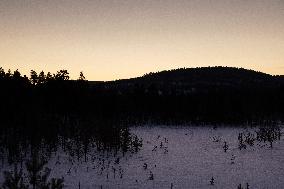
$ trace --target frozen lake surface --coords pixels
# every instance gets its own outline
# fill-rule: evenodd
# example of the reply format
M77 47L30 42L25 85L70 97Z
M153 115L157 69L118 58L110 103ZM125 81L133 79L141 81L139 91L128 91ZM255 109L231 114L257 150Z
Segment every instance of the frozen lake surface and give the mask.
M237 189L240 184L245 188L248 182L249 188L256 189L277 189L284 188L284 139L283 135L277 140L273 142L272 149L269 142L254 141L253 145L246 145L246 148L240 149L239 133L243 133L245 137L249 133L256 133L257 128L225 127L215 127L210 126L196 127L189 127L181 126L177 127L159 126L140 126L138 127L132 127L130 131L143 140L143 147L136 153L127 153L123 155L121 152L114 156L112 152L97 152L91 153L88 157L77 160L76 158L71 159L69 155L60 150L54 153L49 161L47 166L52 169L51 176L56 177L64 177L65 181L65 187L73 189L77 188L88 189L100 188L143 189L185 188L203 189L214 188ZM7 169L7 166L3 166L2 169Z

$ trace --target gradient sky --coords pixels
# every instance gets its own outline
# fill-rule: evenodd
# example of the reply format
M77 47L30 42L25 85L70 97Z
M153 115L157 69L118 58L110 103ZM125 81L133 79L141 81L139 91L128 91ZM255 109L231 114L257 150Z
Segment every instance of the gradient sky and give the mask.
M284 0L0 0L0 64L6 71L9 67L13 70L18 69L24 74L28 74L31 69L38 71L44 70L54 72L60 69L67 69L70 73L72 78L76 78L82 70L88 80L109 80L139 76L147 72L183 67L215 66L216 65L241 67L258 70L272 74L284 74Z

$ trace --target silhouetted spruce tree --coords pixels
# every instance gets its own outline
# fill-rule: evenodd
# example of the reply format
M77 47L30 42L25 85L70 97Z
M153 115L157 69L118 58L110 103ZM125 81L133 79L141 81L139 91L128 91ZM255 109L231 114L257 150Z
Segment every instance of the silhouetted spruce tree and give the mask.
M39 75L38 76L38 84L44 84L46 81L46 76L44 72L45 71L41 71Z
M11 70L9 68L5 75L6 80L7 79L11 79L12 75Z
M46 75L46 82L48 82L54 79L51 73L49 71Z
M31 70L30 75L30 81L33 85L37 85L38 83L38 76L36 72L37 71Z
M21 78L21 73L17 70L19 69L15 70L13 75L13 79L18 80L22 79Z
M54 76L55 80L60 81L62 81L69 80L70 76L69 78L69 74L67 70L59 70L61 71L57 71L57 72Z
M81 81L85 81L86 79L82 71L81 70L78 80Z
M5 72L3 68L1 66L0 69L0 78L4 78L5 76Z

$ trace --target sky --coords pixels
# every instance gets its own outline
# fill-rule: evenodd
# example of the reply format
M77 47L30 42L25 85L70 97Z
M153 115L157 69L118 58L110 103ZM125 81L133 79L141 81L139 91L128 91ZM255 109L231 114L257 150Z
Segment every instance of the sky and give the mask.
M81 70L88 80L112 80L140 76L145 73L185 67L221 66L240 67L265 72L271 74L284 74L284 0L0 0L0 67L13 70L18 69L23 74L29 75L30 70L55 72L61 69L67 69L73 79L77 78Z

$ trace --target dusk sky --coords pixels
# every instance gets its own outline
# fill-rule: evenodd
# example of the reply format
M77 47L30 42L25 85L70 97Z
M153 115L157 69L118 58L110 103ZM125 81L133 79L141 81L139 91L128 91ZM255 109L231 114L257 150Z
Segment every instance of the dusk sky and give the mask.
M88 80L110 80L140 76L145 73L183 67L220 66L244 67L272 74L284 74L284 0L0 0L0 67L6 69L19 69L22 74L29 74L30 70L55 72L60 69L67 69L70 73L72 78L77 78L80 71L83 71Z

